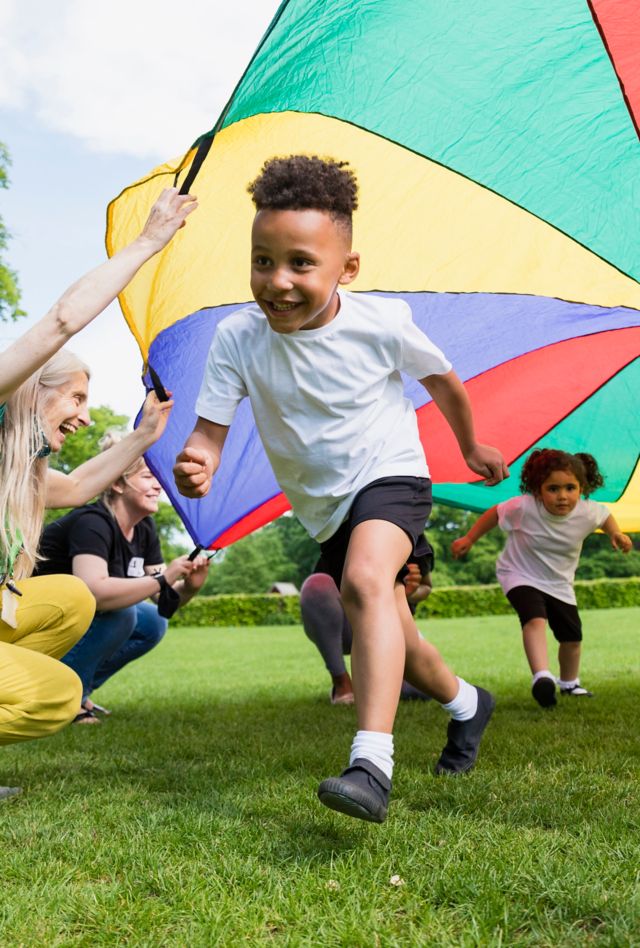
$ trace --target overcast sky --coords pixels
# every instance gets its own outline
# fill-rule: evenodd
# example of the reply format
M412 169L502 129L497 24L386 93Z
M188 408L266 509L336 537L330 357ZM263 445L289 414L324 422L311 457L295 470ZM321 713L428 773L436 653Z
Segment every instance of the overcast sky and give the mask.
M104 258L105 207L123 188L160 163L182 154L200 134L212 127L277 8L279 0L236 0L228 5L209 0L193 0L182 7L164 0L113 0L101 4L78 0L0 0L0 138L8 147L13 161L10 190L0 193L0 213L13 236L5 257L18 274L30 322L40 317L72 281ZM92 367L91 404L106 404L132 417L142 401L139 351L116 304L70 345ZM0 349L27 327L26 319L14 325L0 324Z

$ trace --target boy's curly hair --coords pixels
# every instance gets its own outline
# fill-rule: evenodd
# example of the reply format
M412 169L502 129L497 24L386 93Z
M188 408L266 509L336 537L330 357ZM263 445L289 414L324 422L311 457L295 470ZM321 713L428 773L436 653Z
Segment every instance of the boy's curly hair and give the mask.
M598 467L597 460L589 453L579 453L573 454L555 449L540 449L534 451L527 459L521 471L520 488L523 493L539 494L542 485L549 476L555 471L563 471L572 473L579 482L582 494L587 497L595 490L604 485L604 479Z
M258 177L247 187L257 209L290 210L303 210L312 209L328 212L333 219L345 224L350 228L353 211L357 209L358 203L357 193L358 187L355 175L346 162L339 162L332 159L322 159L317 156L294 155L286 157L276 157L265 162Z

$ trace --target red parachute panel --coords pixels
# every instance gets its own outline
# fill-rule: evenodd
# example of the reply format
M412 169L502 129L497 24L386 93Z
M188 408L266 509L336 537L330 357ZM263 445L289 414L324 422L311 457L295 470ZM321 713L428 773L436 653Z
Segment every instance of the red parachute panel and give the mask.
M478 440L498 446L509 462L520 455L640 353L640 328L623 329L568 340L540 349L504 363L466 382L465 387L473 405ZM462 458L454 437L443 416L432 401L417 411L421 441L425 445L433 482L466 482L479 479L472 477Z
M637 0L590 0L591 10L613 64L636 129L640 135L640 13Z

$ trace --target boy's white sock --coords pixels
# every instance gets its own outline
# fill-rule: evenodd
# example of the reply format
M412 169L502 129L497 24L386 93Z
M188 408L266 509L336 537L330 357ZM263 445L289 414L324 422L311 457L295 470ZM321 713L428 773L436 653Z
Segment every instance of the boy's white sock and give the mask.
M384 773L391 780L393 772L393 735L382 732L358 730L352 744L349 763L359 758L364 758L370 761Z
M459 687L457 695L453 700L440 706L446 711L449 712L452 718L459 721L465 721L473 718L477 711L478 695L476 688L457 676Z
M579 677L572 680L563 680L558 677L557 682L561 689L571 689L575 687L579 686Z
M539 679L544 677L552 679L555 683L556 679L549 669L543 670L538 672L533 675L532 681L532 685L536 683Z

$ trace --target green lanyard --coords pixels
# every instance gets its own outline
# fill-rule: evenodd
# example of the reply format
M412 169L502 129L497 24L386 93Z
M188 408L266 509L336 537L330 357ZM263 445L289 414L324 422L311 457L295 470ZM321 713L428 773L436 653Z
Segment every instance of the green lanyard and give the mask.
M22 532L18 529L11 546L7 558L0 567L0 586L7 578L12 579L15 563L22 550L24 542ZM5 402L0 405L0 425L3 423L6 406ZM43 449L46 444L46 454L50 453L50 449L43 434Z
M19 529L9 550L8 556L0 569L0 577L12 577L15 563L23 548L23 538Z

